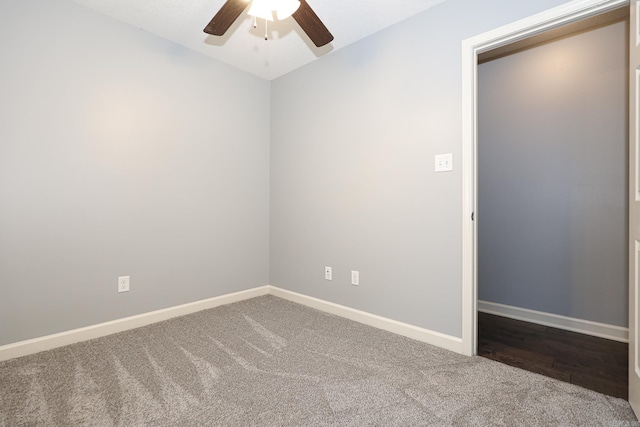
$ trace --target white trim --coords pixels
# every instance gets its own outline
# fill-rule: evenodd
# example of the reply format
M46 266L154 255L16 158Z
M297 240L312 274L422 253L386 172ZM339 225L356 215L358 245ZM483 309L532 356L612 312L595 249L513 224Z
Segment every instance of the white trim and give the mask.
M635 306L635 310L632 310L631 316L634 320L633 329L635 334L633 337L633 359L631 363L634 368L635 373L638 378L640 378L640 357L639 346L640 336L638 335L640 331L639 316L638 298L640 290L640 284L638 275L639 271L638 271L640 260L640 242L634 238L634 260L633 265L634 269L633 286L632 298L637 300L630 303ZM639 170L638 165L634 169ZM637 381L637 378L633 380ZM639 8L635 10L640 10Z
M81 328L1 346L0 347L0 361L28 355L96 338L148 325L154 323L212 308L268 294L269 286L260 287L168 308Z
M272 286L270 288L270 294L297 303L361 323L380 329L453 351L458 353L462 353L462 339L383 317L330 302Z
M1 346L0 347L0 361L28 355L129 330L188 314L269 294L313 308L371 326L460 353L462 352L462 339L379 316L272 286L267 286L260 287L155 311L81 328Z
M462 41L462 176L463 180L462 203L462 352L468 355L476 354L477 348L476 342L477 332L476 309L477 294L476 259L477 254L475 237L476 233L476 224L471 221L471 212L477 212L476 164L477 142L477 58L478 54L540 33L553 28L588 17L593 16L627 5L629 0L576 0L560 6L479 35Z
M523 308L479 300L478 303L478 311L486 313L537 324L608 339L616 341L629 343L629 330L628 328L569 317Z

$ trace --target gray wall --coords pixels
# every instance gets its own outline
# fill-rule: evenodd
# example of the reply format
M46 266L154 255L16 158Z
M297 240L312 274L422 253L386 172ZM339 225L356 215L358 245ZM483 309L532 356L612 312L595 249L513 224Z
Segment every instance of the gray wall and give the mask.
M479 158L478 197L479 299L625 327L628 322L627 247L627 23L619 22L482 64L479 68Z
M450 0L423 13L280 78L272 83L271 202L271 284L284 288L454 336L461 337L461 215L462 185L460 164L461 142L461 40L558 5L564 1L515 2L510 0ZM453 152L454 172L434 174L434 154ZM350 286L350 270L360 270L360 287ZM333 266L333 282L323 280L323 266Z
M0 205L0 344L79 327L268 283L452 335L461 336L461 173L460 169L461 111L460 42L466 38L566 2L562 0L542 0L534 2L451 0L272 82L262 81L63 0L27 0L0 3L0 46L3 57L3 77L0 81ZM434 154L453 152L455 171L438 174L433 173ZM132 275L132 292L118 295L115 291L117 275ZM348 285L351 268L361 271L361 286ZM323 266L334 266L334 281L323 281ZM271 125L271 161L266 139Z
M0 50L2 57L0 92L0 345L268 284L269 162L269 83L86 9L68 0L0 1ZM131 292L116 294L118 275L131 275Z

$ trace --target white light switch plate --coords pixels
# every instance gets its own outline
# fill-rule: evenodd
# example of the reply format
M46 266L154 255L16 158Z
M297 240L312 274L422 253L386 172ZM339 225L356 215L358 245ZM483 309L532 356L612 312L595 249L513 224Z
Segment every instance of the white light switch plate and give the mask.
M130 276L122 276L118 278L118 292L128 292L130 288L129 289L130 283Z
M435 172L439 172L452 171L453 169L453 156L451 152L446 154L435 155Z

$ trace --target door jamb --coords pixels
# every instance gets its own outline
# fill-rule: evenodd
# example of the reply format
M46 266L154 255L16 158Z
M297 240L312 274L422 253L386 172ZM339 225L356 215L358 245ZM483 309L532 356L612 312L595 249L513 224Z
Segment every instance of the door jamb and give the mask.
M629 4L629 0L576 0L490 31L462 41L462 177L463 181L462 220L462 353L470 356L477 354L477 125L477 78L478 54L539 34L547 30L622 7Z

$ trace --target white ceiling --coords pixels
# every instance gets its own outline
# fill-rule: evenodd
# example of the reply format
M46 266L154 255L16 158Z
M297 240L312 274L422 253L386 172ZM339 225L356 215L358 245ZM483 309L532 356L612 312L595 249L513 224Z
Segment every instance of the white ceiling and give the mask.
M417 14L446 0L308 0L309 4L335 37L333 42L321 48L315 46L292 18L286 20L269 23L269 41L264 41L264 22L260 22L257 29L253 29L252 18L244 12L223 37L209 36L202 31L226 0L74 0L78 3L144 30L266 79L271 80L379 31L384 28Z

